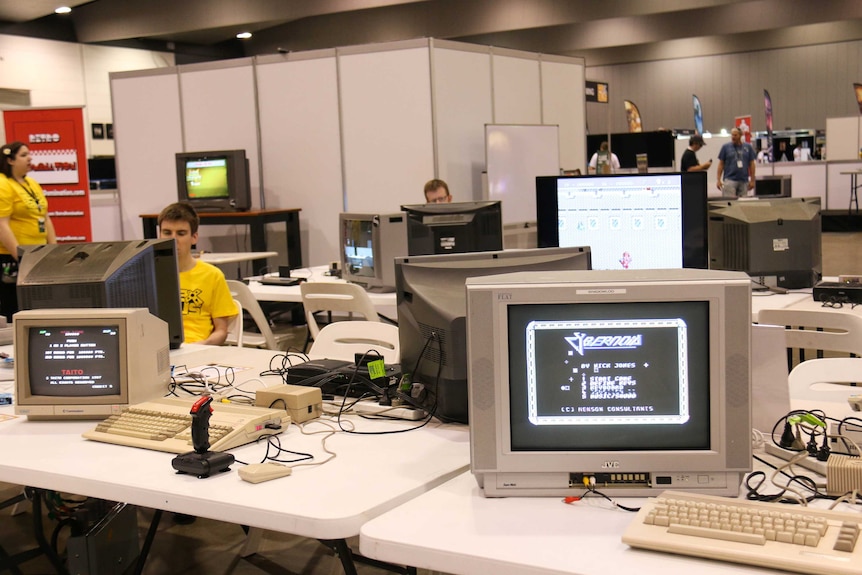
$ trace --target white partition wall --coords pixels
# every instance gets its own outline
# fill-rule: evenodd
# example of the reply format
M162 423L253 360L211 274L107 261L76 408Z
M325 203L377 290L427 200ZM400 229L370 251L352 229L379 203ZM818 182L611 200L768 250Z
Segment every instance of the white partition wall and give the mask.
M258 161L258 131L255 102L255 90L253 62L250 58L229 61L186 66L179 68L181 106L183 113L184 151L188 152L235 149L244 149L249 162L252 208L261 208Z
M390 49L373 51L363 47L339 50L339 85L341 100L344 177L347 211L387 213L397 211L402 203L417 203L422 201L422 185L435 174L432 130L430 61L427 41L391 44Z
M112 76L118 167L125 239L142 237L139 214L154 212L176 198L174 154L180 151L244 148L250 160L254 207L300 208L304 265L321 265L338 258L337 215L342 211L393 212L403 204L421 203L423 183L436 176L447 181L457 200L476 200L482 197L482 173L485 168L484 126L490 123L559 124L562 167L583 165L585 138L584 60L542 55L423 38L409 41L166 68L159 74L129 72ZM285 253L270 264L286 263ZM206 229L208 239L219 231ZM227 245L221 237L217 249Z
M559 152L561 164L559 167L565 169L579 169L586 175L586 142L582 128L585 124L586 104L579 96L583 94L585 83L585 71L584 66L572 64L571 59L554 60L544 55L541 64L542 112L541 124L559 125Z
M862 124L862 117L849 117L845 118L826 118L826 133L827 141L826 158L830 161L837 161L858 160L860 151L860 124Z
M464 45L435 40L432 53L432 86L437 156L437 176L447 182L455 201L465 201L480 200L482 195L481 173L485 169L484 126L493 120L491 92L491 58L487 47L476 46L468 49Z
M274 56L259 59L257 67L261 149L264 189L267 209L301 208L300 220L303 262L324 263L336 258L332 255L338 253L337 236L338 215L344 208L342 189L342 167L339 126L337 68L334 50ZM284 245L282 240L270 245Z
M165 68L150 72L126 72L111 74L111 83L118 185L120 192L121 227L124 239L143 238L140 214L156 213L164 206L176 200L177 194L175 168L175 152L182 150L182 128L178 78L175 68Z
M542 106L539 56L536 54L496 48L492 50L493 56L492 68L493 80L494 124L542 124ZM582 88L578 101L585 100Z

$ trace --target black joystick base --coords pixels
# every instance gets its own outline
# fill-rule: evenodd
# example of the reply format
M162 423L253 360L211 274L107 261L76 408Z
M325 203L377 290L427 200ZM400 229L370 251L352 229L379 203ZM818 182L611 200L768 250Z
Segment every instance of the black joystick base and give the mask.
M233 454L228 453L207 451L203 453L193 451L184 454L178 455L172 460L172 467L180 474L188 474L195 475L199 478L206 478L213 474L229 471L230 466L234 463L235 459Z

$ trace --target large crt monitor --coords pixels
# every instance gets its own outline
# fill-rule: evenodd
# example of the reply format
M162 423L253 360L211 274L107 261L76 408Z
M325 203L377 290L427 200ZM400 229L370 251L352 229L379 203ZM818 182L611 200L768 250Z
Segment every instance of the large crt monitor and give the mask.
M407 229L408 251L410 256L503 250L503 230L501 205L500 201L468 202L407 205L400 206L407 214Z
M571 176L545 176L536 178L537 236L539 247L592 246L593 269L635 269L708 268L707 231L707 176L705 172Z
M170 363L167 324L144 309L117 308L113 309L47 309L22 311L13 315L16 383L15 412L31 419L103 419L127 406L157 398L167 393L170 376Z
M523 270L536 271L590 269L590 249L585 246L568 248L515 250L398 258L395 265L399 335L402 370L411 374L412 382L424 384L425 392L424 404L442 420L467 422L467 373L466 298L465 286L467 278Z
M774 281L778 287L792 289L812 287L821 279L822 274L820 198L762 198L737 200L717 200L709 202L709 222L710 268L743 271L761 284Z
M187 152L176 154L176 170L179 201L189 202L198 211L247 211L251 205L250 179L247 159L244 150L225 150L221 151Z
M394 267L394 258L408 255L406 239L406 215L401 212L393 214L341 213L339 217L339 226L341 242L341 266L343 279L362 286L368 291L381 292L390 292L395 290Z
M179 276L175 241L171 239L159 239L75 244L52 244L28 247L21 254L17 290L20 309L143 307L168 323L171 349L179 348L184 340L182 314L179 291Z
M737 496L743 474L751 469L750 341L751 301L749 278L743 273L693 269L669 270L520 273L471 279L467 281L469 382L472 472L487 496L552 496L581 495L586 481L608 496L651 496L668 489Z

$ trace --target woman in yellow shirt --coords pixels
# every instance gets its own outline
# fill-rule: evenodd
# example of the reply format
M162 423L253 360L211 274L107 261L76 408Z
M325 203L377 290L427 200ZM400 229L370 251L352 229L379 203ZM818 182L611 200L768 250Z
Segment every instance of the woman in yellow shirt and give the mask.
M18 256L18 246L56 243L56 234L48 212L47 200L38 182L26 175L31 169L30 149L24 144L16 141L0 147L0 313L10 321L12 316L18 309L16 287Z

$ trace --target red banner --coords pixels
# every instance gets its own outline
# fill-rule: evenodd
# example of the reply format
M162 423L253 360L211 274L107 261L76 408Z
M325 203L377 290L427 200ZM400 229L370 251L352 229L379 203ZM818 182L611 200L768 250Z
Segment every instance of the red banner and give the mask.
M91 228L85 133L81 108L63 109L38 109L8 110L3 112L7 142L20 141L27 145L31 152L33 169L28 175L40 184L48 201L48 212L54 225L58 242L91 242Z

